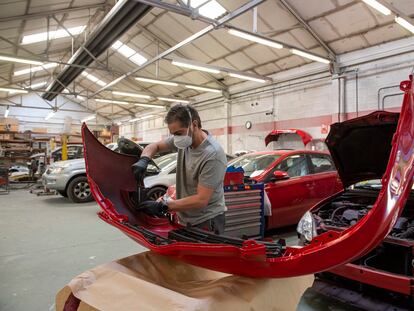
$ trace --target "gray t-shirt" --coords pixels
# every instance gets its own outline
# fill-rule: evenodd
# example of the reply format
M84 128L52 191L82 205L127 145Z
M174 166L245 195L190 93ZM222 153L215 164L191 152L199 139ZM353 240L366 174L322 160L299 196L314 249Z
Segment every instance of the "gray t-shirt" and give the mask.
M197 188L198 184L214 190L209 202L205 208L182 212L177 212L180 223L185 224L197 225L222 213L227 210L225 204L224 197L223 182L227 164L226 156L222 148L214 138L207 132L208 136L197 148L178 149L176 183L176 189L177 199L183 198L197 194ZM173 137L169 137L164 142L173 150L177 150L173 142Z

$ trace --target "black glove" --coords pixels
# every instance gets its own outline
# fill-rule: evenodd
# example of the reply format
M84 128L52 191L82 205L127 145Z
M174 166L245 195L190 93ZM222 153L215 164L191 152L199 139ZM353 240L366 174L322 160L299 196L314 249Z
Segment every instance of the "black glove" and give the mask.
M141 211L151 216L156 216L160 217L165 216L168 210L168 208L166 204L160 201L145 201L141 203L136 207L136 211Z
M135 179L139 182L141 182L143 180L148 164L151 160L149 157L143 156L137 162L132 165L132 169Z

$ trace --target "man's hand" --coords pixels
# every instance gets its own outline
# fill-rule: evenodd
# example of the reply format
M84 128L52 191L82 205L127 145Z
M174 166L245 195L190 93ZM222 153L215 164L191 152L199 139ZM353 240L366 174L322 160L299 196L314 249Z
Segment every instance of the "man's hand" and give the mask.
M151 159L149 157L143 156L137 162L132 165L132 169L134 176L137 181L137 182L141 182L143 180L145 173L147 169L148 163L149 163Z
M151 201L144 201L137 206L136 211L141 211L151 216L156 216L160 217L165 216L166 212L167 214L168 209L167 205L163 202Z

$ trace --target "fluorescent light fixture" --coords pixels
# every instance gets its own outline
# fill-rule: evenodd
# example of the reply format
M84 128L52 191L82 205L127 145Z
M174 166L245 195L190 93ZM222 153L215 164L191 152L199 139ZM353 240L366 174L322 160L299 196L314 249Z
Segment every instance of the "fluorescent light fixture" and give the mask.
M43 119L47 120L51 119L55 114L57 112L54 111L52 111Z
M171 102L176 102L185 103L189 104L190 102L189 100L185 100L177 98L173 98L161 97L157 97L158 100L166 101Z
M17 57L13 57L2 55L0 55L0 61L4 61L11 62L27 64L34 65L42 65L43 63L44 62L30 60L26 59L19 58Z
M136 77L134 78L138 81L150 83L157 84L172 86L178 86L178 83L171 82L160 80L153 79L140 77Z
M112 46L112 48L131 61L140 66L146 62L148 58L146 58L135 50L124 44L121 41L117 40Z
M86 26L79 26L77 27L68 28L66 29L70 32L68 33L65 29L61 29L53 31L49 31L49 35L48 36L48 32L45 32L29 35L24 36L21 43L22 45L40 42L50 40L72 36L74 36L78 35L83 32L86 28Z
M204 87L189 85L185 85L186 88L197 90L211 92L217 93L221 93L222 91L218 89L216 89Z
M248 33L233 29L229 29L228 32L230 34L247 40L251 41L268 46L274 48L279 49L283 48L283 45L254 35Z
M363 2L380 12L385 15L389 15L392 13L391 10L386 7L382 4L375 0L362 0Z
M143 98L147 99L151 98L151 96L142 94L126 92L118 91L112 91L112 94L121 96L134 97L139 98Z
M81 74L86 78L95 83L98 84L98 85L103 87L107 85L107 83L101 80L95 76L84 71Z
M75 95L75 98L81 101L85 101L87 99L84 97L79 95Z
M172 63L174 65L187 68L197 70L217 74L221 72L219 70L206 67L183 62L181 61L177 61L173 60Z
M414 33L414 25L409 22L401 17L397 16L395 18L395 22L397 22L397 23L411 32Z
M58 66L58 63L48 63L40 66L28 68L20 70L13 72L14 76L18 76L28 74L35 72L49 69Z
M116 122L116 125L121 126L122 124L122 122Z
M7 118L8 116L10 111L8 105L7 107L4 114L4 118Z
M266 80L253 77L249 76L242 75L233 73L229 73L229 76L236 78L247 80L253 81L261 83L265 83L266 81Z
M199 14L207 17L213 19L215 19L227 12L225 8L219 3L215 0L191 0L191 7L194 8L198 8L198 10ZM188 4L188 0L184 0L184 3Z
M123 105L127 105L130 103L123 101L112 100L104 99L93 99L97 102L107 103L111 103Z
M290 49L290 52L296 55L313 60L319 62L327 64L331 63L330 62L330 60L325 58L320 57L306 52L295 49Z
M129 120L128 122L130 122L130 123L146 119L151 118L154 116L152 115L148 115L146 116L140 117Z
M28 93L28 91L23 89L19 89L9 88L0 87L0 91L4 92L8 92L12 94L24 94Z
M148 104L138 103L133 104L136 106L151 108L164 109L165 109L165 106L161 105Z
M96 119L96 115L92 115L90 116L89 116L81 120L82 123L92 120Z
M47 82L45 81L41 82L33 84L32 84L29 86L31 90L32 89L36 89L41 87L47 84Z

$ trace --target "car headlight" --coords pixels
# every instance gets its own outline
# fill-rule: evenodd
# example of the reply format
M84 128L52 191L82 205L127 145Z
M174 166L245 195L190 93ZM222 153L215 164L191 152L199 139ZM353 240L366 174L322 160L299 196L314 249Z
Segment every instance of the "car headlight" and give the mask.
M301 235L309 242L317 235L316 228L316 224L314 219L312 213L308 211L303 216L299 222L297 228L297 232Z
M58 174L62 173L65 169L65 167L54 167L56 168L52 168L50 172L50 174Z

